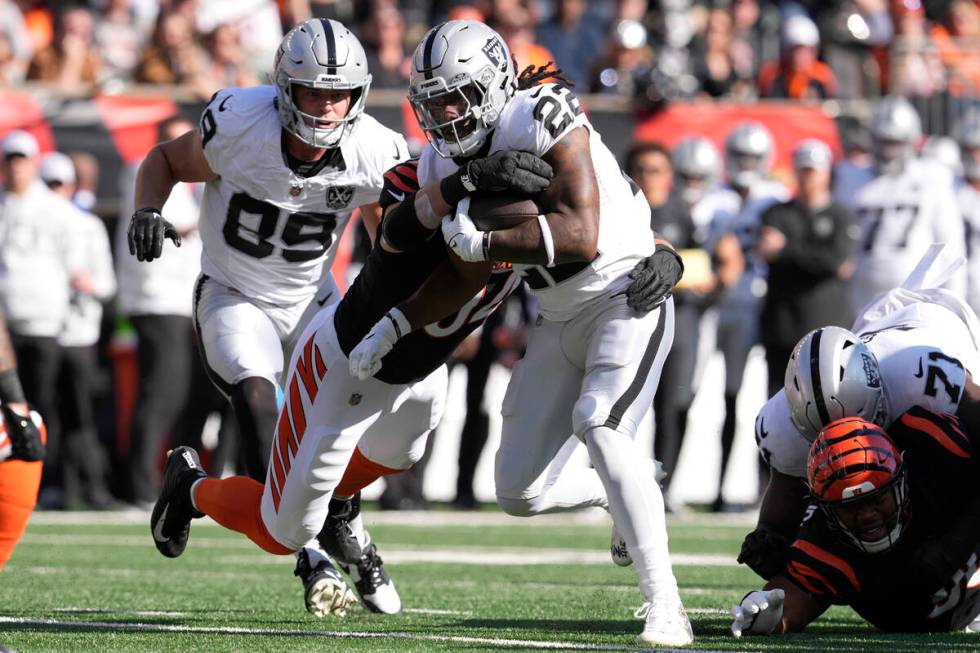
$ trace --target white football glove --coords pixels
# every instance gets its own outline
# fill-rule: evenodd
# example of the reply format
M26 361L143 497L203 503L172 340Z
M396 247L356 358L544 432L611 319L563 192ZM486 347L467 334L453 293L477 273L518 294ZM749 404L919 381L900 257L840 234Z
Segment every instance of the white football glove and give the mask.
M349 367L351 375L361 380L365 380L373 376L379 371L382 365L382 358L390 352L398 340L412 331L409 321L398 308L393 308L376 323L368 333L355 347L351 352L349 358Z
M762 590L750 592L742 600L740 604L732 607L732 613L734 620L731 626L732 633L736 638L744 635L762 635L771 634L778 626L782 618L785 593L783 589L774 589L768 591Z
M477 262L487 260L488 256L489 241L488 232L479 231L468 214L470 203L470 197L465 197L458 204L454 215L450 215L443 218L441 228L445 242L460 259L467 262Z

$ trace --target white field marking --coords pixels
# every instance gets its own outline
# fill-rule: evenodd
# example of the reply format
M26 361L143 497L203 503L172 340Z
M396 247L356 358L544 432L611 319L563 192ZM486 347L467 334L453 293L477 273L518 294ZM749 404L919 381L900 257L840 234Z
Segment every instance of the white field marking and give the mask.
M382 552L386 564L417 564L421 563L489 566L509 566L578 565L599 566L612 564L608 552L604 551L565 549L520 549L496 550L473 548L457 548L435 547L427 549L408 549L386 546ZM670 554L673 566L734 567L737 563L733 555L711 554ZM229 564L272 565L281 564L279 557L265 556L259 557L232 555L223 557L222 561Z
M461 512L453 511L365 511L364 516L365 525L422 526L502 526L523 527L592 525L596 526L611 525L607 511L599 508L573 512L540 515L533 518L514 517L498 511ZM33 513L30 523L41 525L107 525L148 524L151 512L135 509L127 509L115 511L44 511ZM691 513L681 516L668 515L668 524L672 526L742 527L755 525L758 515L755 511L741 513L724 514L708 513ZM194 522L195 527L206 524L213 526L218 525L207 517Z
M66 608L57 608L53 611L61 613L86 614L122 614L140 616L157 616L184 617L186 613L173 611L146 610L142 610L95 608L88 608L68 607Z
M384 559L393 564L427 563L504 566L573 564L596 565L611 563L608 552L604 550L555 548L551 549L515 547L430 547L384 546ZM59 535L49 535L29 533L21 539L25 544L74 547L87 546L122 546L148 548L149 538L141 536L124 536L77 534L69 538ZM256 564L281 564L282 559L292 559L287 556L274 556L262 555L253 543L243 538L214 538L200 537L193 540L195 547L206 547L210 549L247 549L255 552L256 557L228 556L230 562ZM671 553L672 564L680 566L737 566L734 556L723 554Z
M436 615L453 616L471 616L475 613L468 611L462 611L439 609L417 608L403 608L402 612L408 613Z
M272 636L291 636L362 639L393 639L411 641L423 641L542 650L558 650L648 652L650 648L551 641L521 640L458 636L451 636L398 632L338 631L254 628L186 626L163 624L146 624L119 622L81 621L65 621L53 619L34 619L4 616L0 616L0 623L34 626L55 626L68 629L85 630L219 634ZM689 649L663 649L656 650L674 653L711 653L705 650Z

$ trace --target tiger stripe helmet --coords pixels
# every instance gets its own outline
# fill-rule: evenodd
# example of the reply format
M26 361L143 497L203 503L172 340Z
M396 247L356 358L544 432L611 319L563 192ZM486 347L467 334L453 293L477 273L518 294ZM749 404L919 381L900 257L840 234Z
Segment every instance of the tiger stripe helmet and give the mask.
M812 495L827 517L831 525L841 532L853 544L867 553L883 552L892 548L900 536L908 511L906 472L901 453L884 430L872 422L856 417L835 420L821 432L810 447L807 468L807 482ZM898 512L895 524L886 535L878 540L868 541L861 539L842 524L834 511L834 507L866 500L885 492L893 492Z

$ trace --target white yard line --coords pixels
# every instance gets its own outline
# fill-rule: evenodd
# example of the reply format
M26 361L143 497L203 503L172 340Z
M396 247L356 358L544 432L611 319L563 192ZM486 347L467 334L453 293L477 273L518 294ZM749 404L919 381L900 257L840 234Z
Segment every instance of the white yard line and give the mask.
M189 633L273 636L288 636L390 640L422 641L543 650L613 651L631 651L648 652L652 649L626 646L600 645L554 641L516 640L497 638L434 635L416 633L396 632L336 631L225 627L186 626L166 624L150 624L92 621L69 621L53 619L40 619L0 616L0 623L34 626L51 626L83 631L88 630L113 631ZM694 649L664 649L657 650L682 652L707 653L707 651Z

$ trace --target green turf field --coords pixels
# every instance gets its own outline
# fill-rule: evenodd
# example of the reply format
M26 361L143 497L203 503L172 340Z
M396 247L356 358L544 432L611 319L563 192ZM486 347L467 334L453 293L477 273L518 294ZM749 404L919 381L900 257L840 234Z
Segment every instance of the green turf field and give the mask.
M293 559L267 555L243 538L206 522L195 522L187 552L178 560L165 559L155 551L144 516L79 513L38 513L0 580L0 643L20 651L140 651L316 651L635 650L634 639L642 624L631 615L640 604L634 570L617 568L608 560L608 528L601 518L519 520L492 513L433 513L406 514L368 513L366 521L404 600L405 613L392 617L373 615L357 605L344 619L317 619L305 613L299 581L292 576ZM736 640L729 635L728 607L758 583L751 571L730 564L749 522L699 517L671 523L671 545L682 596L690 613L698 650L861 651L980 651L980 636L959 634L927 637L882 635L865 626L849 609L833 609L804 635Z

